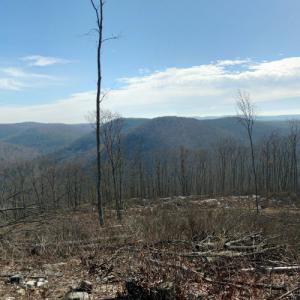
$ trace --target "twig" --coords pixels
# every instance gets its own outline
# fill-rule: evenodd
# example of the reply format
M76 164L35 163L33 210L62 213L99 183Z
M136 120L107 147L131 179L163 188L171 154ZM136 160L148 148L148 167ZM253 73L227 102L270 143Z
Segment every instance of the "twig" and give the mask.
M279 297L274 300L277 300L284 299L286 297L299 290L300 290L300 286L298 286L289 291Z

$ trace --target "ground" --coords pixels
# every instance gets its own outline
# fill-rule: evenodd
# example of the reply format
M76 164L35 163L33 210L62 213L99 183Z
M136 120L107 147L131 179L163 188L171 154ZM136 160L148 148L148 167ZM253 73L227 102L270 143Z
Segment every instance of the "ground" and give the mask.
M0 276L0 299L63 299L70 289L76 289L82 281L90 281L93 287L89 297L93 299L111 299L127 295L129 282L139 289L141 299L297 299L297 291L288 293L299 286L300 267L300 211L294 203L281 201L276 198L263 200L264 208L256 215L253 197L219 197L214 199L195 196L188 197L174 197L152 200L130 199L124 212L122 224L117 224L114 210L106 209L106 225L103 229L98 226L98 218L92 207L85 206L76 211L52 212L1 229L0 258L1 269ZM39 287L25 285L29 282L34 282L43 277L44 283ZM14 284L10 283L12 275L21 275L22 282ZM159 293L163 293L161 298L157 298ZM131 299L138 299L131 295Z

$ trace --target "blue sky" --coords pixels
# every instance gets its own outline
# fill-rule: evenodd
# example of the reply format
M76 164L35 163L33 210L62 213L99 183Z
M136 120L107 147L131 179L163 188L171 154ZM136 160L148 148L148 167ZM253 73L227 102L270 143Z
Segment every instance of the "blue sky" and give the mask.
M107 0L105 11L105 35L119 34L121 39L106 43L104 53L104 87L110 91L104 106L126 116L137 117L152 117L163 115L201 116L231 114L235 112L235 96L238 88L249 91L262 114L289 114L300 113L300 40L299 36L300 20L300 0L187 0L183 1L175 0ZM95 36L90 31L94 26L94 15L88 0L53 0L49 1L31 0L0 0L0 122L36 121L77 123L86 121L87 114L94 109L95 69Z

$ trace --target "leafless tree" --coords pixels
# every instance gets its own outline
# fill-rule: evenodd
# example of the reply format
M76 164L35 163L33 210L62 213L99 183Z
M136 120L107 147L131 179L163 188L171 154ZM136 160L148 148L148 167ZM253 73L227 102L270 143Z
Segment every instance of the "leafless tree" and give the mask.
M239 91L238 94L237 105L238 113L238 117L242 125L243 125L247 132L249 140L251 151L251 162L254 180L255 188L255 192L256 206L257 214L259 211L258 188L256 166L254 149L253 136L253 130L255 122L256 117L256 113L254 105L251 100L250 95L249 93L241 91Z
M90 0L92 6L95 12L96 16L96 29L98 41L97 44L97 84L96 107L96 132L97 154L97 183L96 181L97 189L97 200L99 220L101 226L105 225L104 224L104 220L103 205L101 194L101 156L100 133L100 109L101 99L102 77L102 64L101 66L102 58L102 51L101 53L103 42L103 26L104 0L99 0L99 4L98 2L97 5L95 0Z
M293 179L293 190L296 194L298 191L298 157L297 153L299 141L300 133L300 122L297 120L290 120L289 123L290 132L289 137L289 142L291 149L292 159L291 168L291 172Z
M180 148L180 162L178 178L181 186L181 191L183 196L186 196L188 193L188 181L187 162L189 154L189 151L182 146Z
M117 216L120 222L122 218L122 181L123 159L122 154L121 139L123 123L123 119L117 114L107 110L102 112L101 125L101 142L105 154L105 158L108 162L112 181L113 193L112 192L116 205Z

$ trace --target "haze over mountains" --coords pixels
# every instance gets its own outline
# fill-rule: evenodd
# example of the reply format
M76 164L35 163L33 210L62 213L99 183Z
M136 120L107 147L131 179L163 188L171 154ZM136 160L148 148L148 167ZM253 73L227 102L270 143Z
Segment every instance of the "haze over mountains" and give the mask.
M123 143L125 151L128 155L133 155L138 151L145 154L163 150L164 151L173 150L182 146L194 150L202 148L209 148L221 140L227 138L234 138L243 142L248 141L244 129L235 117L228 117L203 119L175 117L158 117L160 118L148 119L129 118L124 119L123 130ZM95 149L95 140L93 128L90 124L79 124L75 125L59 124L25 123L17 124L0 124L0 160L8 162L18 160L28 160L43 156L48 156L56 160L61 161L75 159L92 160ZM275 131L282 134L287 134L288 131L287 116L280 116L278 117L260 117L256 123L254 133L256 141L261 139ZM291 120L299 116L291 116Z

